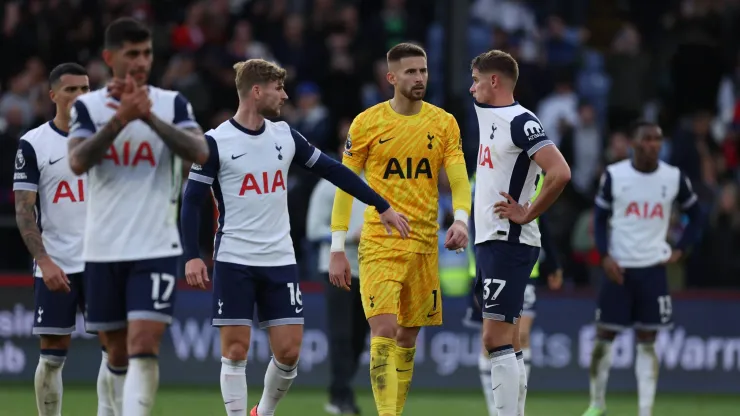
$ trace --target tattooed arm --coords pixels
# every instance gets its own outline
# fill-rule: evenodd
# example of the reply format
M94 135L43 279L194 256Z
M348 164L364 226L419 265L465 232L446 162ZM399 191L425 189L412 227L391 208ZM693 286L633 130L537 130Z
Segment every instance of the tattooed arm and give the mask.
M170 122L163 120L153 113L147 118L146 122L161 138L165 143L175 154L183 159L186 163L193 162L202 165L208 160L209 148L202 131L194 117L192 105L188 101L183 95L178 93L174 98L173 107L173 117Z
M68 144L68 156L70 167L75 174L80 175L86 172L101 160L119 133L125 126L125 122L118 114L114 117L98 131L83 100L77 100L71 109L70 130Z
M103 128L88 137L82 137L70 135L68 142L68 152L70 167L75 174L80 175L88 171L91 167L100 162L113 142L124 126L122 122L114 116Z
M191 161L200 164L204 164L208 159L209 150L202 131L199 127L180 128L161 119L152 113L146 121L149 126L159 135L162 140L174 153L187 161Z
M14 190L15 202L16 220L17 226L25 244L33 258L40 261L48 256L43 243L40 231L36 219L35 207L37 196L37 192L33 191L19 190Z

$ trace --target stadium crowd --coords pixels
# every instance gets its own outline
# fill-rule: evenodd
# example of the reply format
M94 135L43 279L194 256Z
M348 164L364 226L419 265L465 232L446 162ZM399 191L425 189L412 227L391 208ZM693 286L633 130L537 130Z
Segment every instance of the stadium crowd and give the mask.
M701 201L705 225L701 242L676 273L678 285L689 287L734 287L740 268L740 213L738 187L740 172L740 0L609 1L605 0L471 0L465 47L470 58L491 47L509 51L518 59L521 72L516 98L539 116L546 130L566 156L574 173L572 183L552 210L551 223L567 278L579 286L589 285L598 261L592 237L592 201L603 166L629 156L629 141L624 127L638 117L661 121L666 137L662 159L681 168L692 181ZM1 15L0 52L4 58L0 71L0 236L6 243L0 271L27 270L29 258L13 223L12 170L18 140L22 133L54 117L46 80L49 69L62 62L75 61L87 66L92 89L104 86L109 75L100 55L103 28L115 18L129 14L149 23L153 27L155 58L151 83L182 92L193 104L196 117L206 131L230 117L237 106L232 63L256 57L277 61L288 70L287 92L291 98L283 117L321 149L332 154L346 134L353 117L364 109L391 97L392 89L385 80L385 51L396 43L411 40L424 45L429 55L430 82L428 96L433 103L445 106L445 84L452 77L469 77L469 72L444 73L447 1L411 0L28 0L4 2ZM297 256L306 276L316 276L314 269L316 245L305 238L308 203L317 178L295 169L288 184L292 234ZM473 171L478 134L471 99L465 107L465 119L460 119L469 171ZM202 251L211 250L212 216L204 216ZM672 233L680 234L683 220L676 216ZM465 2L455 0L456 7L466 7Z

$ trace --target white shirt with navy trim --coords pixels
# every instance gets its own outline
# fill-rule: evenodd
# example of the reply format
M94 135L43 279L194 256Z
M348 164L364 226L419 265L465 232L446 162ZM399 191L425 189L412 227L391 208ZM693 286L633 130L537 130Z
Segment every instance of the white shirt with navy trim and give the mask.
M537 180L541 180L541 168L530 159L540 149L553 144L543 129L541 123L533 113L516 102L509 106L495 107L475 102L475 108L478 120L480 134L474 194L475 230L475 244L493 240L500 240L524 244L537 247L541 246L539 229L536 220L522 226L494 214L494 204L505 199L499 192L506 192L521 204L527 203L535 194Z
M635 268L651 266L662 263L670 258L672 250L667 240L671 214L674 200L685 210L697 203L698 199L692 188L690 181L678 168L661 161L655 171L648 173L640 172L633 167L631 160L627 159L608 166L601 178L598 192L595 201L598 208L611 211L608 245L608 254L622 267Z
M75 175L70 168L67 158L67 133L58 129L51 120L30 131L21 137L15 160L13 191L31 191L37 193L36 216L45 250L53 261L67 274L79 273L85 270L82 255L85 224L87 192L86 186L86 174L79 176ZM40 268L34 266L34 275L42 278Z
M293 242L290 236L290 225L287 200L287 176L291 165L302 165L306 168L312 168L322 153L285 122L272 122L266 119L263 126L259 131L248 130L231 119L205 134L211 150L206 165L192 165L189 180L210 185L218 206L219 216L214 246L214 260L252 266L276 266L296 264Z
M88 171L89 196L84 249L84 260L92 262L107 262L128 261L177 256L182 253L177 221L178 203L181 192L181 161L145 122L137 120L128 124L119 134L100 163ZM109 122L116 112L105 104L114 99L107 97L107 89L101 89L79 96L72 109L70 137L87 138ZM190 103L180 93L149 86L149 96L152 102L152 112L161 119L181 128L198 128Z

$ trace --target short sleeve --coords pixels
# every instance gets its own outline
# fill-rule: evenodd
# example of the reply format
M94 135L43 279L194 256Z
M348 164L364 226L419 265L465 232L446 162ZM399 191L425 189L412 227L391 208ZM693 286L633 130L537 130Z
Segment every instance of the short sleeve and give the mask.
M554 144L548 137L539 120L530 113L525 112L517 116L511 121L510 126L511 137L514 144L518 147L527 152L527 154L531 159L535 153L544 147Z
M217 177L220 166L220 161L217 143L213 137L209 135L204 135L209 148L209 157L205 164L201 165L193 163L191 166L188 179L207 184L207 185L211 185Z
M348 133L345 146L344 156L342 159L342 163L346 165L361 169L364 168L368 155L370 143L370 140L364 127L360 115L353 120Z
M183 128L200 128L195 119L192 106L186 98L182 94L178 93L175 98L174 103L174 111L173 124L178 127Z
M74 103L70 113L70 127L69 138L86 138L93 135L96 131L96 128L87 106L83 101L78 99Z
M321 155L321 151L310 143L301 133L296 130L291 128L290 130L295 146L295 154L293 158L292 163L296 164L304 168L311 169L319 159Z
M19 147L16 154L14 168L13 191L32 191L37 193L40 175L35 149L28 141L21 139L19 143Z
M612 192L612 179L610 173L606 170L602 175L600 179L599 186L595 200L595 205L601 208L609 210L612 206L613 197Z
M698 202L698 198L693 189L690 179L681 172L680 173L680 178L678 194L676 199L680 206L682 210L686 210Z
M464 164L465 162L462 143L462 139L459 126L456 120L453 116L450 116L449 125L447 129L447 134L444 152L444 166L446 167L457 164Z

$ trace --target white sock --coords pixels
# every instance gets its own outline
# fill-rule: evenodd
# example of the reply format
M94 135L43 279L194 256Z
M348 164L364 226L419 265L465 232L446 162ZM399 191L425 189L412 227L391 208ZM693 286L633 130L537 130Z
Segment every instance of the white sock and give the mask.
M657 383L659 362L655 350L654 343L637 343L637 356L635 366L635 371L638 387L639 416L651 416L656 390Z
M496 407L499 416L517 416L517 412L519 393L519 366L512 345L508 345L498 347L488 353L491 360L491 375Z
M110 416L105 413L101 414L100 397L100 388L104 389L108 403L111 407L113 416L123 416L123 395L124 387L128 366L116 367L106 363L105 368L104 380L98 386L99 398L99 416ZM99 384L101 381L99 378Z
M521 351L522 351L523 357L523 361L525 369L526 374L526 378L528 381L530 377L531 367L531 349L528 347L523 347Z
M297 363L292 366L285 365L280 363L273 357L265 373L263 394L258 406L257 413L260 416L274 416L275 410L279 402L286 394L297 374Z
M107 353L104 349L102 352L102 356L96 385L97 389L98 405L97 416L117 416L114 410L113 406L107 367L108 357Z
M493 388L491 378L491 361L487 355L480 354L479 357L479 367L481 384L485 399L489 415L490 416L497 416L498 414L496 409L494 396L492 388Z
M55 349L42 349L35 374L34 384L36 396L37 407L39 416L61 416L63 387L62 376L62 371L66 357L66 351Z
M523 358L523 353L520 351L515 353L519 370L519 385L518 408L518 416L524 416L524 412L527 392L527 374Z
M222 356L221 361L220 383L222 396L226 410L227 416L247 416L248 413L246 368L247 360L231 360Z
M123 390L123 414L126 416L149 416L153 408L159 380L159 370L157 357L151 354L133 356L129 358L129 368L126 377Z
M589 373L590 375L590 390L591 402L590 406L595 408L604 410L606 409L605 398L606 391L612 360L612 342L604 340L597 339L593 349Z

